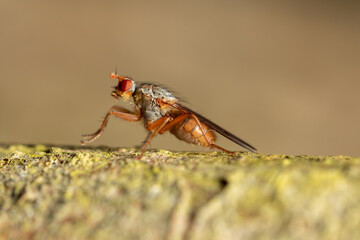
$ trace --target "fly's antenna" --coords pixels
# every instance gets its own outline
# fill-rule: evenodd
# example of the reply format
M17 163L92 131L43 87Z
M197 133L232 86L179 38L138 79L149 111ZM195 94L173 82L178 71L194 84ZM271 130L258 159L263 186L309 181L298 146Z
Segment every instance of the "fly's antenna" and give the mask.
M111 73L110 78L111 79L115 79L119 78L117 71L117 65L115 68L115 72L113 73Z

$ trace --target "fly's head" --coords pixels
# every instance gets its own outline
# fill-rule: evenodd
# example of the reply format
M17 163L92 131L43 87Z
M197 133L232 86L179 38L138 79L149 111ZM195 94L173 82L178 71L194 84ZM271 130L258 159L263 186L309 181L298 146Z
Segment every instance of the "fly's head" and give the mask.
M111 79L118 79L118 83L117 86L114 87L114 91L110 94L117 99L121 98L125 100L129 100L131 99L136 87L136 85L132 78L128 77L120 76L116 73L112 73L110 76Z

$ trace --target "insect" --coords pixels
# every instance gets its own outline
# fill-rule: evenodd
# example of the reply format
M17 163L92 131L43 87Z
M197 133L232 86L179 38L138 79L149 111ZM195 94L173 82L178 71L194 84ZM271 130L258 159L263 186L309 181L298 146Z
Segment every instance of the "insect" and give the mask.
M145 151L151 140L158 134L162 134L168 131L174 135L179 139L189 143L198 145L209 148L215 148L230 154L234 153L215 144L216 138L215 131L244 148L252 152L257 151L254 147L219 126L201 115L186 107L180 104L178 99L169 91L158 85L146 83L136 84L134 80L130 77L120 76L116 73L112 73L110 76L111 79L118 79L118 84L114 88L111 94L114 98L123 100L134 104L134 111L132 112L119 106L115 105L109 109L100 127L95 133L82 136L81 144L86 144L96 140L103 132L108 122L110 116L114 116L130 122L137 122L142 119L145 127L150 133L143 146L141 153L137 159L141 159Z

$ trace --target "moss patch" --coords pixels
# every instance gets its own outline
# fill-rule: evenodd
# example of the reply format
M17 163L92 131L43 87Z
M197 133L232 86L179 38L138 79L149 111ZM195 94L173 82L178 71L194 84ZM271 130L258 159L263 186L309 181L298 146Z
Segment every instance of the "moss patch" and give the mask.
M341 156L309 156L265 155L249 153L238 153L235 157L220 153L171 152L163 150L155 150L146 152L142 160L133 159L138 152L133 149L99 147L95 148L10 145L0 147L0 239L216 239L360 239L360 158Z

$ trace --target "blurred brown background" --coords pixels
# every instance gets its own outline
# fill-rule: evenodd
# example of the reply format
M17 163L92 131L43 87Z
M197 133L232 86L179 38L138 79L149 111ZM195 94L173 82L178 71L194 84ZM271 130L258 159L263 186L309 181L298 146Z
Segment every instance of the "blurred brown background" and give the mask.
M357 1L326 1L309 4L303 1L195 1L19 1L1 0L0 5L0 143L34 143L79 144L81 134L91 133L97 130L105 113L115 102L110 93L115 81L108 78L117 65L119 73L130 76L139 81L161 83L173 90L192 108L255 146L263 153L310 154L330 155L335 154L360 155L359 141L360 127L359 95L360 81L360 9ZM141 124L128 123L119 119L112 118L104 134L93 145L130 146L139 145L147 135ZM168 133L157 138L151 143L153 148L200 151L204 149L178 141ZM242 149L221 137L219 145L234 150Z

